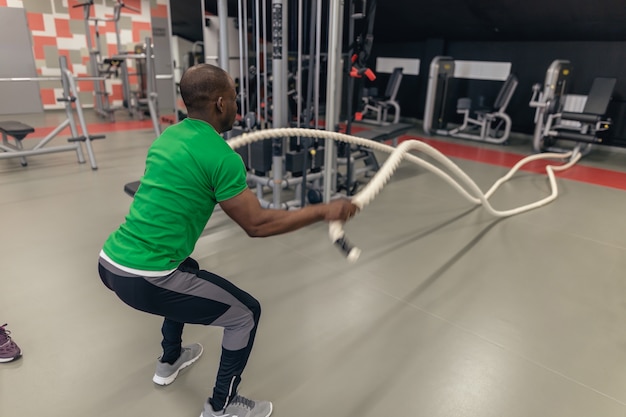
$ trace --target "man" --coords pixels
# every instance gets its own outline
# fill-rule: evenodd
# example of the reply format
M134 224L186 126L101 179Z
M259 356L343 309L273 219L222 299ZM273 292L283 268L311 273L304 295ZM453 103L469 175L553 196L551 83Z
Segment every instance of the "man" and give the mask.
M252 348L260 316L260 306L257 300L222 277L200 269L198 263L189 257L216 204L252 237L264 237L289 232L319 221L347 220L356 213L357 207L345 198L292 211L264 209L253 192L247 187L245 167L239 155L231 149L219 134L232 129L237 110L235 85L231 77L220 68L205 63L189 68L180 81L181 96L187 108L188 118L164 131L155 141L148 152L145 171L125 221L105 242L99 258L99 274L105 285L127 304L136 309L164 317L162 328L162 355L158 360L153 380L156 384L165 385L172 383L180 371L197 360L203 352L200 344L181 346L184 322L224 327L220 364L212 394L205 403L201 417L237 416L242 417L268 417L272 412L271 402L249 400L238 394L238 386Z

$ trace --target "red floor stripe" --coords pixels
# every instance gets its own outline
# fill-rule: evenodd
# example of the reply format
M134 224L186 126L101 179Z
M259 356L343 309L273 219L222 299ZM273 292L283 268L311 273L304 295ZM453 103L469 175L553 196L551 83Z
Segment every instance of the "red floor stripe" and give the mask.
M87 124L87 128L90 134L105 134L108 132L116 132L134 130L152 129L153 128L151 120L145 120L141 121L121 121L110 123L93 123ZM40 139L45 137L57 127L43 127L35 128L35 132L28 136L27 139ZM61 131L60 135L69 135L70 131L69 127Z
M511 168L525 156L508 152L486 149L472 146L410 136L403 136L399 140L415 139L420 140L432 146L448 157L457 158L499 166ZM555 173L557 177L568 179L591 184L604 186L622 190L626 190L626 173L593 167L585 166L580 163L565 171ZM545 160L543 161L534 161L524 166L521 170L536 173L546 173L545 169L546 165L560 165L563 161Z
M503 151L487 149L479 147L405 135L399 140L418 139L434 147L448 157L462 159L510 168L523 158L521 155ZM604 169L585 166L580 163L566 171L555 173L559 177L595 185L599 185L622 190L626 190L626 173ZM122 121L111 123L90 123L87 127L91 134L104 134L111 132L152 129L152 122L148 119L141 121ZM561 161L535 161L522 168L523 171L537 173L545 173L545 166L549 164L558 165ZM52 131L55 127L42 127L35 129L34 133L26 138L42 138ZM69 136L69 127L60 134ZM353 133L363 129L353 126Z

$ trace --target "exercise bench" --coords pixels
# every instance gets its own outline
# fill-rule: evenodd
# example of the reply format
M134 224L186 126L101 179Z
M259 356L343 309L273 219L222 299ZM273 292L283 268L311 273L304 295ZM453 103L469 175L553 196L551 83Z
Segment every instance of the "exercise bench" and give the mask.
M130 182L124 185L124 192L131 197L134 197L135 193L136 193L140 185L140 181L138 180L136 181Z
M376 124L384 126L387 122L389 109L393 109L394 117L393 124L398 124L400 117L400 106L396 98L403 76L403 69L399 67L394 69L390 77L383 96L379 97L375 95L377 91L375 88L367 90L363 98L364 106L361 117L365 118L371 112L376 114ZM369 94L371 92L374 94Z
M0 159L20 158L22 166L27 166L26 156L46 154L51 153L72 151L76 152L79 163L85 163L81 142L85 143L92 170L98 169L96 163L91 141L97 139L103 139L106 135L89 135L79 99L76 79L67 67L67 57L61 55L58 60L61 71L61 77L33 77L11 78L0 78L0 81L23 82L61 81L63 92L62 96L57 98L58 102L63 103L67 117L32 148L24 148L22 141L28 135L36 131L33 127L17 121L8 121L0 122L0 131L2 135L2 142L0 146ZM55 146L45 146L68 127L72 135L67 140L70 144ZM14 143L9 143L9 136L15 139ZM92 77L81 77L81 79L88 80ZM78 120L78 125L74 115L74 109ZM79 134L78 126L82 129Z
M352 135L354 136L379 142L384 142L392 139L392 145L397 147L397 139L401 136L405 134L415 126L408 123L395 123L392 124L377 126L371 129L363 130Z
M510 74L502 86L495 100L492 108L478 109L473 108L471 98L465 97L457 99L457 113L463 115L463 121L460 126L448 132L450 136L487 142L500 144L505 143L508 139L511 131L512 121L506 110L513 95L518 85L518 79L514 74Z
M30 126L17 121L5 121L0 123L0 131L2 134L2 144L0 148L1 149L7 152L19 151L23 151L22 141L28 134L32 133L36 130ZM21 155L21 165L26 167L27 162L25 157ZM15 143L11 144L8 140L9 137L13 137Z

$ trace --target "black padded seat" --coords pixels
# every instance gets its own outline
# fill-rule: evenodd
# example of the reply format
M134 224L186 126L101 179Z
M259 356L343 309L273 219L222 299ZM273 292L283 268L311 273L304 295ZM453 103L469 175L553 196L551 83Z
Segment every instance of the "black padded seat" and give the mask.
M354 134L355 136L366 139L382 142L387 140L394 139L406 133L410 130L415 127L413 124L405 123L395 123L391 124L378 126L372 129L364 130Z
M595 144L601 144L605 140L598 135L607 129L611 123L610 119L605 117L617 80L614 78L599 77L594 79L584 107L582 113L570 112L562 112L560 116L561 122L566 121L573 121L581 123L582 127L579 131L572 131L567 128L557 127L553 128L556 134L551 137L554 139L560 139L578 142Z
M21 140L29 134L34 132L35 130L33 127L17 121L4 121L0 123L0 131L5 134L13 137L19 140Z
M140 181L136 181L125 184L124 188L124 192L130 196L133 197L137 191L140 185Z

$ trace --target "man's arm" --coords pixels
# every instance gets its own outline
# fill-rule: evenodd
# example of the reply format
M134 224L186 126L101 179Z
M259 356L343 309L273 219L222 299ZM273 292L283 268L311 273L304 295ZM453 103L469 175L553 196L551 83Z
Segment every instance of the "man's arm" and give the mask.
M219 203L224 212L240 226L251 237L265 237L290 232L319 221L330 221L335 220L346 221L357 212L358 208L347 199L338 199L325 204L310 205L297 210L290 210L264 209L260 204L256 196L249 188L234 197Z

